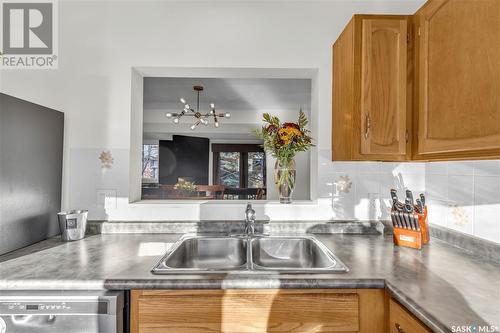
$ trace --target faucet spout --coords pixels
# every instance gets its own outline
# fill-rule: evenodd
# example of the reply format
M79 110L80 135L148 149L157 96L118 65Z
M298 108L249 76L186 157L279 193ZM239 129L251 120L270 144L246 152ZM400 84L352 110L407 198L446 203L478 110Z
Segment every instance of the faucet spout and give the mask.
M247 205L245 213L245 234L248 236L254 235L255 229L255 211L252 207L251 203L247 203Z

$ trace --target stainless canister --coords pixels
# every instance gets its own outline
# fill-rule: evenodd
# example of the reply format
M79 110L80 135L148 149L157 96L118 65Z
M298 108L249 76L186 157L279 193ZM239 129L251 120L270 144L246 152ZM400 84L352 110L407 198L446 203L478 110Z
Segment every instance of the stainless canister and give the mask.
M58 217L62 240L67 241L73 241L83 239L85 235L87 220L88 210L72 210L70 211L62 212L58 213Z

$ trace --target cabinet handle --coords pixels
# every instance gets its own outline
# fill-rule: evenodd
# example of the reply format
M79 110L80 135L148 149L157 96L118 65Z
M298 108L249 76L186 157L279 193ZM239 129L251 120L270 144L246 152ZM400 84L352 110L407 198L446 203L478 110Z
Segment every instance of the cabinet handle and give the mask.
M369 134L371 126L371 122L370 117L367 113L365 119L365 127L364 138L367 139L368 139Z
M405 333L405 332L401 327L399 323L395 323L395 326L398 332L399 333Z

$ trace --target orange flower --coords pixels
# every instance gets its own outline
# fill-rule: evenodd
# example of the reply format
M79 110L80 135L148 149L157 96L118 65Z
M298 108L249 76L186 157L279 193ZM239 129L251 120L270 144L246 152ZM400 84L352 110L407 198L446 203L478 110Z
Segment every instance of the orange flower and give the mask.
M299 137L303 136L303 134L300 130L293 126L285 126L287 127L283 127L278 130L278 135L280 139L284 144L285 145L289 144L295 137Z

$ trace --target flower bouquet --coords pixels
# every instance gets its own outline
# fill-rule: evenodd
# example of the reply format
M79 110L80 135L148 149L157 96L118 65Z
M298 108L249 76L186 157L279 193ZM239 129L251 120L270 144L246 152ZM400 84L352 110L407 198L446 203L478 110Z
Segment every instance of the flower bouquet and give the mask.
M263 146L266 152L271 154L276 160L274 178L276 184L278 188L279 198L281 203L291 203L291 198L295 185L296 173L296 169L294 157L299 152L307 151L313 146L310 131L305 128L309 122L301 109L299 113L298 123L293 123L289 122L281 123L278 117L269 115L268 113L263 113L263 120L265 124L261 129L256 131L257 136L265 141Z
M196 185L192 182L181 179L174 185L174 189L179 191L182 196L190 196L195 193L197 189Z

